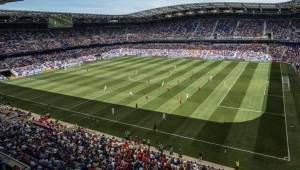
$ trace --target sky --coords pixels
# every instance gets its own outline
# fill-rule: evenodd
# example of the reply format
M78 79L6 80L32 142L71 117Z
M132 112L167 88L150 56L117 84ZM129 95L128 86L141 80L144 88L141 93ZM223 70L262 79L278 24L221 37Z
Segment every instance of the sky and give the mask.
M96 14L119 15L128 14L141 11L160 7L173 5L194 3L217 2L258 2L271 3L284 2L288 0L263 0L265 1L259 0L24 0L22 1L15 2L4 4L5 5L0 5L0 9L9 10L23 10L36 11L59 12L86 13Z

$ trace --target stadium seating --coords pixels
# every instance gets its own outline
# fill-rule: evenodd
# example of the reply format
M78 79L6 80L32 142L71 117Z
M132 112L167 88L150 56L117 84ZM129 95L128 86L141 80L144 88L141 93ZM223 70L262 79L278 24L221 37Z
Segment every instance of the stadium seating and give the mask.
M170 22L147 23L140 25L132 25L108 27L95 27L91 26L87 27L81 27L65 30L38 30L31 31L27 30L19 31L0 31L0 53L14 53L50 49L63 48L86 45L106 43L121 42L130 40L133 41L149 39L180 38L184 38L188 39L193 38L210 38L216 35L221 39L224 38L267 38L267 33L273 35L272 39L294 42L298 42L300 36L298 31L300 26L299 20L285 20L241 19L219 19L190 19L182 21Z
M43 116L39 118L31 117L31 113L26 111L20 110L9 106L1 105L0 108L0 151L13 157L29 165L33 169L88 169L90 170L98 168L103 169L138 169L142 168L147 169L182 169L217 170L215 167L207 166L194 162L186 161L179 157L176 158L171 155L166 155L166 150L160 153L152 151L149 145L136 137L129 140L118 139L114 137L108 137L104 135L97 134L88 130L78 127L68 127L63 124L49 120L49 115Z
M154 44L132 45L122 45L111 47L80 49L41 55L31 56L26 56L14 58L8 58L3 62L11 69L14 76L27 76L41 73L53 69L59 69L77 65L102 59L120 56L124 56L128 55L133 56L144 56L175 57L189 58L209 60L230 60L253 61L258 61L262 62L271 61L277 61L289 63L293 65L298 71L300 62L298 46L256 44L208 44L195 43L193 44Z

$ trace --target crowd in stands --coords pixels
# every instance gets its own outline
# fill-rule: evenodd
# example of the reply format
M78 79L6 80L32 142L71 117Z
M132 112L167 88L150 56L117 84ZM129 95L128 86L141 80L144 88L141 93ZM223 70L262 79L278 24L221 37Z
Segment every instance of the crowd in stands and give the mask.
M237 24L239 25L236 28L235 32L235 36L244 37L261 37L263 36L264 26L264 20L253 20L248 19L250 20L240 20Z
M287 41L291 39L296 39L296 37L292 35L291 34L292 30L290 29L291 23L289 20L270 20L266 22L267 29L266 27L266 33L270 33L272 34L274 39L286 40Z
M78 46L88 46L94 44L99 44L152 39L197 38L232 38L250 38L265 37L270 34L273 39L285 41L293 41L298 42L300 39L300 19L271 19L213 18L194 18L181 20L136 24L117 26L90 26L82 27L78 26L68 29L20 30L0 31L0 54L6 54L62 48ZM7 59L4 62L0 61L0 70L7 68L11 69L14 76L27 76L44 72L50 70L64 68L101 59L105 57L128 55L145 56L180 57L189 57L201 59L209 59L213 60L222 59L253 61L281 61L291 63L298 71L299 63L299 53L298 46L253 44L242 45L230 44L188 44L179 44L151 45L147 44L142 46L136 45L121 45L115 48L90 48L65 51L39 55L33 55ZM0 80L6 79L4 76L0 76Z
M50 30L18 31L14 30L4 31L0 31L0 54L7 53L15 53L32 51L52 49L73 47L76 46L82 46L94 44L108 43L124 41L125 39L125 28L120 28L116 29L108 28L89 27L85 28L77 28L65 30Z
M33 169L41 170L44 169L80 169L84 170L107 169L126 169L130 170L143 169L151 169L156 170L161 169L184 170L217 170L216 168L192 161L184 160L181 156L175 157L172 152L167 152L164 146L160 144L160 148L155 150L151 149L150 144L150 140L141 140L137 137L133 137L129 134L127 139L121 139L113 137L109 137L99 133L78 127L70 127L57 121L51 120L49 115L38 117L31 117L31 113L4 105L0 105L0 151L10 156L27 164ZM17 117L16 121L9 121L12 116Z
M272 60L271 56L267 54L266 48L264 45L250 44L245 45L239 44L240 45L234 44L212 44L206 45L200 44L196 44L192 46L188 45L177 45L175 49L173 44L169 44L161 45L157 44L153 44L151 45L124 47L120 49L113 49L109 51L103 53L102 56L106 57L111 56L155 56L177 58L191 58L198 59L221 60L233 60L256 61L270 61Z
M299 46L276 45L258 44L203 44L199 43L189 44L180 43L176 44L155 44L125 45L121 45L112 47L92 48L79 49L40 55L26 56L6 59L4 62L10 68L13 75L19 77L32 75L55 69L61 69L73 66L77 66L85 63L108 58L126 56L138 56L142 57L149 56L154 56L176 58L188 58L208 60L229 60L252 61L257 61L264 62L273 61L291 63L298 71L300 61Z
M43 72L48 71L55 69L60 69L75 66L82 65L80 64L96 61L97 59L101 59L101 57L97 56L103 49L99 48L99 49L95 48L91 48L89 49L81 49L71 50L63 52L57 52L50 54L27 56L6 59L4 62L8 65L14 75L18 77L19 76L26 76L43 73Z
M85 26L59 30L52 30L48 29L40 30L22 30L6 30L0 31L0 54L7 54L41 50L72 47L77 46L86 46L94 44L98 44L153 39L166 39L183 38L187 39L196 38L213 38L215 34L219 38L264 38L268 37L267 34L273 35L273 39L287 41L294 41L298 42L300 39L300 19L242 19L222 18L220 19L212 18L200 19L187 19L183 20L148 23L114 26Z
M224 20L219 20L218 24L217 25L216 29L214 33L218 35L218 36L225 37L230 37L234 35L235 29L237 25L238 21L239 20L226 19L222 19Z
M273 59L273 61L277 61L287 63L292 65L298 73L300 76L300 46L298 45L287 46L283 45L276 45L271 48L270 49L270 54L272 55Z

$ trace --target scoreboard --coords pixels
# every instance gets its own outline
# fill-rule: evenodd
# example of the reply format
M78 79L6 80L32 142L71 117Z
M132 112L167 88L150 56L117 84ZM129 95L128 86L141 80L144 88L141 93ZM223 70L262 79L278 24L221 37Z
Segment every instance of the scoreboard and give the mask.
M50 17L49 15L48 22L48 27L51 28L68 28L73 27L73 20L71 16L63 15L51 15Z

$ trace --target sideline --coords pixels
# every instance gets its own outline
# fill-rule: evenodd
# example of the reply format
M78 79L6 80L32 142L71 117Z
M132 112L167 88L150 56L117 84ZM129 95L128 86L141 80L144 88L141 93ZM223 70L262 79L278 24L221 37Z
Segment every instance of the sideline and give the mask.
M216 143L194 138L171 133L163 131L157 130L157 133L166 134L168 135L177 137L190 140L199 142L207 144L225 148L235 150L252 154L264 157L271 158L284 161L290 161L285 158L283 158L271 155L261 153L239 148L237 147L230 146ZM87 117L99 119L110 122L124 125L138 128L143 129L149 131L154 131L152 130L154 129L145 127L119 121L102 117L94 115L87 114L82 112L72 110L61 107L51 105L49 106L53 108L56 108L62 110L75 113L86 116ZM48 106L50 105L47 104L43 103L29 100L16 97L9 95L2 94L2 95L14 98L25 101L41 105Z

